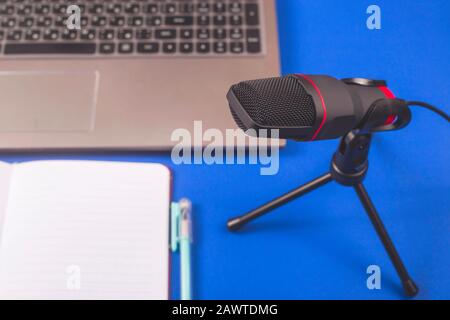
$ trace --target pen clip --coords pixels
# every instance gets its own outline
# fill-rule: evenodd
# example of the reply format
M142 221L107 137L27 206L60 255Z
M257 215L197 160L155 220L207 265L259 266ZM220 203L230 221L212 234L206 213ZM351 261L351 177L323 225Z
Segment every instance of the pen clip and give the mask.
M171 205L171 250L172 252L176 252L178 250L178 246L180 237L180 230L179 230L181 215L180 207L178 202L172 202Z
M182 240L187 238L189 242L192 242L192 229L191 220L192 204L190 200L186 198L183 198L178 202L179 206L180 214L179 223L180 221L179 228L179 242Z

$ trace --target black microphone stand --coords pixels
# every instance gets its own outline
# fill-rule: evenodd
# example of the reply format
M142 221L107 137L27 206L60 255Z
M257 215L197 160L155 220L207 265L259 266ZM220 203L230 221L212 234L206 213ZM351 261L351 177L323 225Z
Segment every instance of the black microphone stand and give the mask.
M267 203L252 211L242 216L230 219L227 224L229 230L236 231L246 224L276 208L281 206L322 186L333 181L345 186L350 186L354 188L377 233L387 252L401 280L405 292L407 296L412 297L418 293L418 288L409 275L372 202L362 182L363 182L368 170L368 157L372 136L370 133L362 134L355 130L345 135L342 139L338 148L333 157L329 172L303 185L272 201Z

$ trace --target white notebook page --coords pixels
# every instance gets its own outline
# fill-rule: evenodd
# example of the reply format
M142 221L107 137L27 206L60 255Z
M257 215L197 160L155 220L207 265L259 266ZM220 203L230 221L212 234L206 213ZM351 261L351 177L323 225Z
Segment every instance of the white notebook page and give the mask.
M170 171L165 167L157 164L149 164L79 161L42 161L14 165L0 244L0 298L18 299L168 299L169 246L169 232Z
M13 168L10 164L2 162L0 162L0 246L1 244L1 235L3 223L5 216L5 210L9 193L10 180L12 172L12 168Z

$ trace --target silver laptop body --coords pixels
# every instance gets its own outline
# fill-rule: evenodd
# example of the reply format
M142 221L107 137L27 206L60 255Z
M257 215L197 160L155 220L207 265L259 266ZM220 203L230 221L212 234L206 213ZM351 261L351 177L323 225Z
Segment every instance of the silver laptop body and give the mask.
M202 129L214 128L223 130L236 127L229 110L225 96L230 86L239 81L279 75L279 54L274 0L181 1L137 1L98 1L74 0L75 10L67 12L68 1L43 0L39 2L25 0L21 2L7 0L0 3L0 51L0 150L15 150L69 149L78 150L168 150L177 142L172 139L173 131L182 127L194 133L194 120L202 121ZM78 21L81 29L76 29Z

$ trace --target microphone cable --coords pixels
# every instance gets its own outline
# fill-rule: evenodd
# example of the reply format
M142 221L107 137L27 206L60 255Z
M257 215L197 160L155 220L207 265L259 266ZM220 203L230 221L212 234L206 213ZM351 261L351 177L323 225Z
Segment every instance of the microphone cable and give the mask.
M442 117L449 122L450 122L450 116L442 110L434 106L424 102L418 101L406 101L406 104L409 106L415 106L422 107L431 111L434 112Z

